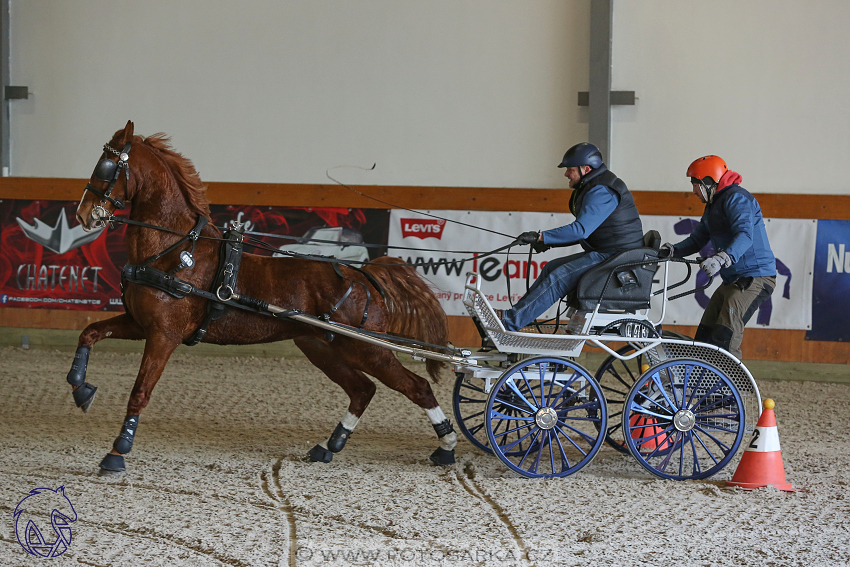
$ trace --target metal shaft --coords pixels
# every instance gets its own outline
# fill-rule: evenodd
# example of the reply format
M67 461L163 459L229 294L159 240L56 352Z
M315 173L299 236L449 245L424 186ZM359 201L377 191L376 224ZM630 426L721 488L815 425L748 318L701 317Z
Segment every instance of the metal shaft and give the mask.
M398 352L406 353L417 359L428 359L442 361L450 364L471 365L478 366L477 360L461 356L441 354L432 351L399 345L390 341L371 336L360 332L356 329L335 323L324 321L314 316L302 313L292 314L290 309L285 309L269 304L268 311L274 314L285 314L287 319L293 320L349 337ZM232 298L239 301L240 295L233 294Z

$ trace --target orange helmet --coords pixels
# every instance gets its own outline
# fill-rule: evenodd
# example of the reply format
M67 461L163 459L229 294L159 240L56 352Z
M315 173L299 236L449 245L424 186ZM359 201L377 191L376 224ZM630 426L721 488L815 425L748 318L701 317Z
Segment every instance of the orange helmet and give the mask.
M714 155L709 155L700 158L691 163L687 170L686 176L692 178L699 180L703 180L707 177L713 180L714 183L719 183L720 179L728 170L726 163L722 158Z

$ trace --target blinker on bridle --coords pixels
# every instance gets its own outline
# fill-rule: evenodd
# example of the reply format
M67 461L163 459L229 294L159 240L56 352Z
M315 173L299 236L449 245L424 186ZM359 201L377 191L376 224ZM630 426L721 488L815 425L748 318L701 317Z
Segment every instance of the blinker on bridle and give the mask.
M116 150L108 144L103 144L104 152L118 156L118 161L113 161L104 156L97 164L93 173L96 178L109 184L104 192L87 183L85 190L90 191L101 198L102 205L108 201L117 209L125 209L124 201L111 197L111 193L123 168L125 175L125 201L127 188L129 181L129 171L128 160L132 142L125 145L122 151ZM91 210L96 224L104 225L109 213L100 205Z

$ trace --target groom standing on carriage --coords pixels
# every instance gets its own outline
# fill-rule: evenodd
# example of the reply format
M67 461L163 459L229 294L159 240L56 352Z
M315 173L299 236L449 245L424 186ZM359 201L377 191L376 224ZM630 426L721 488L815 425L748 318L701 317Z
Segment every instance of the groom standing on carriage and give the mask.
M701 261L700 267L710 279L719 274L723 281L713 294L704 312L696 332L695 340L719 346L741 359L744 328L759 306L772 295L776 282L776 260L769 243L761 208L756 198L739 184L743 177L736 172L728 169L726 162L715 154L696 159L687 169L686 175L690 180L693 192L705 206L701 219L689 236L676 244L665 243L662 247L665 254L680 258L699 253L710 241L716 253Z
M569 201L570 212L577 218L570 224L549 230L524 232L517 238L520 243L532 245L538 253L550 248L580 244L585 251L549 262L526 294L512 308L503 312L501 319L507 331L517 331L529 324L556 302L574 290L583 274L616 253L644 246L642 225L632 196L625 183L605 166L601 153L595 145L584 142L571 147L565 154L559 168L566 168L565 174L573 191Z

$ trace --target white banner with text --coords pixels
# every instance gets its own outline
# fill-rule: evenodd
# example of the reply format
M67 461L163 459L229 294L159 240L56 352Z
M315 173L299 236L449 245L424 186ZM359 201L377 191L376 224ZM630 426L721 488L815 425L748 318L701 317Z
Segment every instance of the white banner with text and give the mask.
M529 246L516 246L505 252L485 257L481 255L510 243L516 235L529 230L544 230L569 224L575 217L565 213L463 211L423 211L445 220L403 210L391 210L388 245L407 249L389 250L391 255L398 256L417 266L418 271L434 286L443 307L448 315L468 315L461 301L466 272L478 272L482 279L481 286L494 308L507 309L525 293L527 280L532 283L548 261L583 251L579 245L551 249L545 253L528 256ZM768 237L777 261L777 286L770 301L764 303L748 325L780 329L809 329L811 325L812 278L817 221L804 219L765 219ZM668 303L664 323L680 325L697 325L707 302L720 278L716 278L711 288ZM641 216L644 230L658 230L664 242L678 243L690 233L699 218L664 216ZM671 291L671 295L703 285L706 281L697 266L693 266L689 283ZM677 282L686 276L686 268L681 264L672 264L669 282ZM661 312L660 298L654 298L651 318L657 322ZM557 309L554 305L544 316L553 317ZM700 255L712 253L710 245ZM660 279L663 271L659 270L656 279Z

